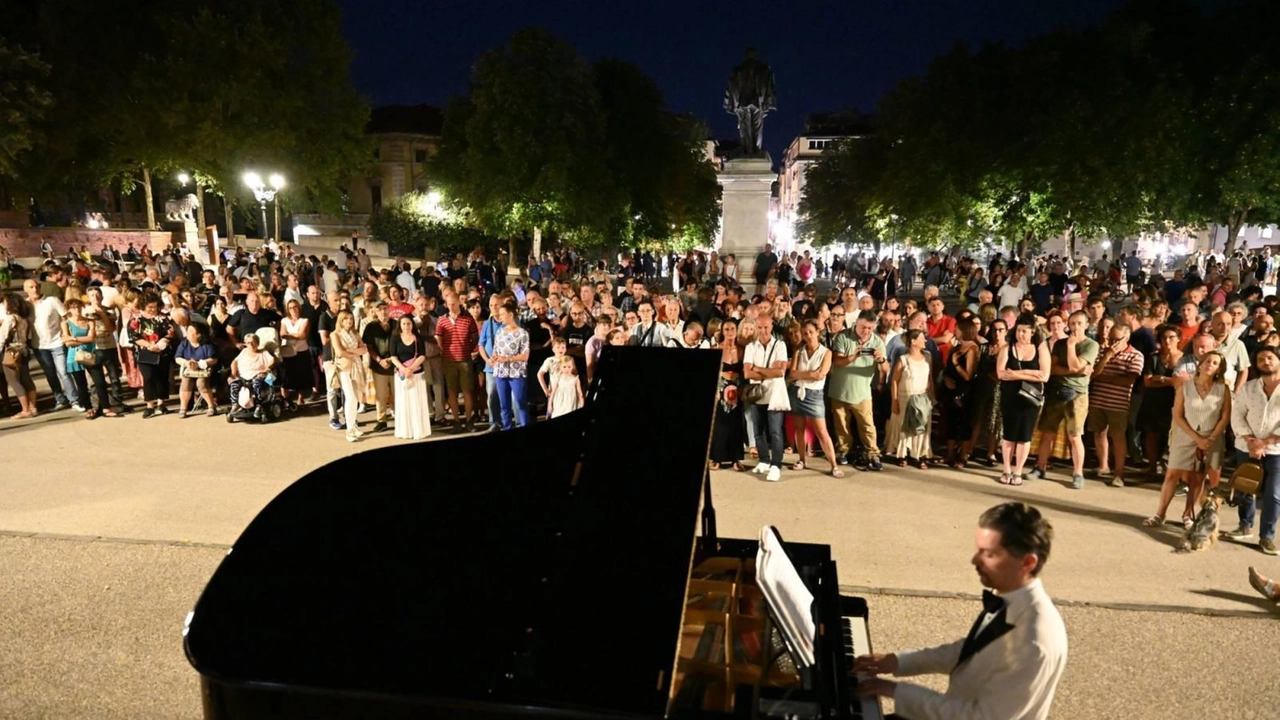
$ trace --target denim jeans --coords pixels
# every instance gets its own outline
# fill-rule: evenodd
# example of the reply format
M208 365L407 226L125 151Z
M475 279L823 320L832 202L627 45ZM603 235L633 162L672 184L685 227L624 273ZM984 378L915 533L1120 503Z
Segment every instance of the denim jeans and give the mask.
M781 467L783 460L784 438L784 419L785 413L781 411L769 411L766 405L758 404L749 405L750 412L754 417L754 435L752 440L757 450L760 462L776 467Z
M485 373L485 379L486 397L490 423L493 429L502 429L502 409L499 398L498 385L497 378L491 373Z
M69 391L73 388L73 384L66 370L66 350L64 346L51 349L36 349L37 360L44 372L46 380L54 396L56 404L68 404L68 399L64 389Z
M1262 539L1275 539L1278 510L1280 503L1280 455L1265 455L1262 462L1264 477L1260 495L1262 508L1259 535ZM1240 526L1253 527L1257 502L1253 495L1238 495L1238 505ZM1247 454L1237 450L1237 462L1242 463L1250 460Z
M521 427L527 426L527 415L525 407L525 378L521 377L510 378L500 377L493 377L500 408L502 429L507 430L512 429L513 404L516 424Z

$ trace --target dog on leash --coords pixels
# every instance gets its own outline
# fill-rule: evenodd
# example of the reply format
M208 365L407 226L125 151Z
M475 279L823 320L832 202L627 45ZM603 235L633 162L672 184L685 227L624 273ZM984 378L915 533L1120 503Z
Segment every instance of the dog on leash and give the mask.
M1224 499L1213 489L1208 494L1202 504L1199 512L1195 518L1192 525L1186 532L1183 540L1177 549L1181 552L1197 551L1206 549L1215 543L1219 534L1220 508Z

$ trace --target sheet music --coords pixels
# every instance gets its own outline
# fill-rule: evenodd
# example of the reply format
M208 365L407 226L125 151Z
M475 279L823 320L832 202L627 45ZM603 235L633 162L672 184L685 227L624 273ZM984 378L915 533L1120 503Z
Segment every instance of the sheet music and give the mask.
M757 582L776 621L787 640L789 647L800 656L794 658L798 667L812 667L815 663L814 642L816 631L812 610L814 598L783 548L780 538L771 526L764 526L761 531L756 567Z

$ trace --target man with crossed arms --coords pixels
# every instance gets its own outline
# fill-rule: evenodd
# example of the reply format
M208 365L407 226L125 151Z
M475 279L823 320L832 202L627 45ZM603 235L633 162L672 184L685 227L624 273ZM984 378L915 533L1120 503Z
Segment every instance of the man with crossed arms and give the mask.
M985 720L1048 719L1052 700L1067 661L1067 638L1063 621L1037 576L1049 556L1053 528L1032 505L1012 502L993 507L980 516L972 562L984 587L983 608L965 639L937 647L898 654L859 656L854 663L855 674L892 674L898 677L947 672L951 678L945 694L914 684L877 678L860 681L858 695L894 698L896 717L912 720L956 720L976 718Z

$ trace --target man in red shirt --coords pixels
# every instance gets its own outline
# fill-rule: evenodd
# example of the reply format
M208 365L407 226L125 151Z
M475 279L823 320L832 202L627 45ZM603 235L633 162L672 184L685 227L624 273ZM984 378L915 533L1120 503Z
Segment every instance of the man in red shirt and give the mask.
M939 297L934 296L927 303L928 315L926 329L927 335L935 342L941 352L941 359L944 368L948 358L956 327L956 319L945 314L944 301Z
M472 376L471 359L478 347L479 331L474 319L464 311L458 295L453 290L447 289L442 292L448 312L438 320L435 334L441 350L448 403L456 422L465 422L465 432L474 432L472 413L473 409L475 380ZM460 391L464 397L465 421L458 411L457 398Z

